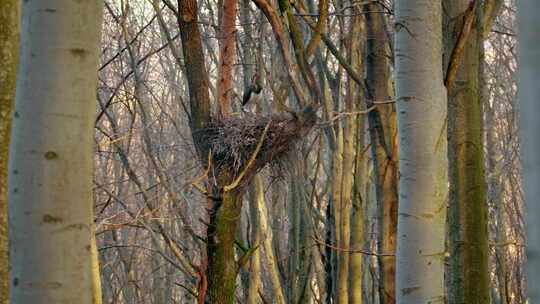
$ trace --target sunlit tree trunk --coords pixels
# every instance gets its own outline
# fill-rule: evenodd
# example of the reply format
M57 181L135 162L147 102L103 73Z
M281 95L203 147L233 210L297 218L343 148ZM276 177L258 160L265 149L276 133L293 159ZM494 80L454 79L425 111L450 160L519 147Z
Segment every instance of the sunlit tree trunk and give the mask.
M530 303L540 303L540 289L535 286L540 280L540 188L540 138L537 133L540 128L540 121L539 117L540 111L540 87L537 82L540 77L540 30L540 20L537 15L540 8L540 2L533 0L523 0L518 2L519 49L520 69L519 75L520 109L522 134L521 141L523 156L523 171L525 198L527 209L527 272L529 285L527 289Z
M482 135L483 116L480 95L480 58L482 47L481 40L479 3L474 7L470 7L470 0L444 0L447 17L445 40L446 54L451 54L457 46L457 42L468 30L464 24L468 17L473 19L460 61L454 84L449 84L448 95L448 104L449 182L450 186L448 219L449 229L449 286L448 297L449 303L489 303L488 243L486 189L485 183Z
M0 10L0 23L2 26L0 29L0 60L2 67L0 70L0 304L7 304L8 300L8 254L7 187L8 161L8 156L12 107L15 94L15 86L18 56L19 28L19 9L20 4L18 0L8 0L1 3Z
M447 178L446 103L446 92L444 88L442 76L442 17L440 1L415 0L397 0L395 8L396 15L395 26L395 49L396 63L395 78L396 82L399 147L399 170L401 175L399 181L398 241L396 256L396 301L403 304L444 303L444 275L446 202L448 193L447 186Z
M18 78L12 137L9 181L10 207L11 273L10 277L11 299L12 303L95 303L94 294L92 251L93 200L92 193L93 129L97 80L97 71L102 9L101 1L51 1L24 1L22 8L21 64Z

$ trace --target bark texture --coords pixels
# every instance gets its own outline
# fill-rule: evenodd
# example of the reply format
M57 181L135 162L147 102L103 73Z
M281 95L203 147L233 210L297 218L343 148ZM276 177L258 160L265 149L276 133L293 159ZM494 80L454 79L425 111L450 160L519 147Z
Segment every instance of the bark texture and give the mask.
M395 141L397 134L397 122L394 104L378 104L376 109L368 114L369 129L375 178L375 192L379 213L379 247L381 252L388 253L394 253L396 248L396 237L398 204L397 153ZM367 38L367 60L366 58L368 97L367 106L372 107L375 101L381 102L391 100L393 95L390 86L389 55L384 16L378 12L382 10L381 4L371 3L366 6ZM381 269L381 285L380 292L381 302L387 304L395 303L395 257L391 256L378 257Z
M448 137L449 181L450 187L448 216L449 234L449 252L450 256L448 274L449 284L448 301L453 304L470 303L489 303L488 239L486 189L485 180L482 135L483 121L480 95L480 58L482 49L480 9L471 6L468 0L443 1L447 17L445 39L446 54L450 54L459 44L459 40L463 33L468 11L473 19L461 53L459 66L456 71L454 85L448 88Z
M238 273L238 268L235 256L234 242L235 244L236 231L239 221L242 200L242 196L237 192L226 192L221 197L222 200L221 205L215 214L211 214L211 218L208 233L208 240L207 249L209 270L208 273L208 298L211 303L219 304L224 303L234 303L235 299L236 283L236 277Z
M233 72L236 47L236 33L235 24L236 18L237 0L223 0L223 15L221 28L220 47L220 54L219 77L217 85L218 91L218 102L220 114L225 116L230 114L231 104L231 99L233 87Z
M395 73L397 100L399 148L399 191L398 228L396 278L396 302L405 304L432 303L444 303L444 273L446 204L448 192L447 185L447 148L445 119L447 110L446 93L443 85L442 62L442 22L441 5L440 1L416 0L398 0L396 4L395 43L396 68Z
M15 96L16 73L18 60L19 30L19 0L7 0L2 2L0 9L0 23L2 26L0 29L0 61L2 64L0 71L0 304L7 304L8 300L8 224L7 217L8 213L7 204L7 188L8 156L12 108L13 103Z
M22 8L21 62L18 80L13 125L9 172L11 262L10 285L10 300L14 303L94 303L94 282L92 251L93 199L92 195L93 129L97 80L97 70L102 12L102 2L91 1L46 0L42 1L24 1Z
M264 205L264 190L261 178L258 174L254 179L254 181L250 187L250 197L249 212L251 235L251 244L253 251L250 258L248 294L247 299L247 303L251 304L255 304L259 303L259 293L263 292L262 288L261 273L261 240L261 226L259 223L258 217L259 209L258 210L259 200Z

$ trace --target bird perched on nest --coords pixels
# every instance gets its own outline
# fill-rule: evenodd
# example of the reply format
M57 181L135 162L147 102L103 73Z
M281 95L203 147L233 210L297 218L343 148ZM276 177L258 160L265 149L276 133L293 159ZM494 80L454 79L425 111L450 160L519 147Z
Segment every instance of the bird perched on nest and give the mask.
M262 87L260 77L257 72L252 77L250 85L246 88L242 99L242 109L244 109L244 106L249 103L250 100L255 99L253 95L259 95L262 90Z

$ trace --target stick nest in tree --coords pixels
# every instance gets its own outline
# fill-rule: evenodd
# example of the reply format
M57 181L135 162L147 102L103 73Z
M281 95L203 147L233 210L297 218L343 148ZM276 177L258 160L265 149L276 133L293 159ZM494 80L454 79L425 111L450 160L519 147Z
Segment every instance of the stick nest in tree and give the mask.
M240 174L244 175L244 180L249 181L251 176L263 168L266 164L277 160L292 148L294 143L309 132L316 122L316 115L314 107L308 106L298 113L284 113L264 116L249 114L242 117L230 117L213 119L208 127L199 131L198 138L203 145L206 154L210 153L212 171L220 174L225 171L231 178L237 178Z

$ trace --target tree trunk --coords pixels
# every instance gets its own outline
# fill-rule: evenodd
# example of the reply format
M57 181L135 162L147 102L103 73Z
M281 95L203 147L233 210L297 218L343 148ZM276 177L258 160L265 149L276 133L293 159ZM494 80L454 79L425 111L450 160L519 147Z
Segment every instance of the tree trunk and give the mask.
M338 124L336 132L336 147L331 152L332 161L331 202L334 225L333 225L335 233L334 237L336 246L342 248L343 244L342 235L343 215L344 211L342 207L342 192L341 190L343 174L343 147L344 143L343 134L343 128ZM347 286L348 274L342 272L340 265L344 262L344 258L348 257L345 252L339 251L335 251L333 254L336 260L335 268L336 266L335 276L333 279L335 294L335 301L339 303L340 298L343 299Z
M236 47L236 31L235 26L236 18L237 0L223 0L223 15L220 34L220 57L218 82L217 85L219 110L221 115L226 116L230 114L231 104L231 99L233 87L233 72Z
M270 227L268 217L268 210L263 196L263 200L256 200L258 211L258 220L262 234L262 246L263 246L266 258L270 280L274 297L274 303L279 304L286 304L285 297L283 293L284 289L281 282L279 270L278 261L274 252L272 227ZM263 188L262 181L260 178L256 177L254 181L257 184L261 184L255 187Z
M351 189L349 189L351 203L350 243L349 247L353 250L364 248L364 227L365 223L364 208L364 191L366 183L366 158L364 153L365 143L365 122L364 115L360 115L356 117L348 117L347 122L348 128L354 128L356 132L352 132L350 140L355 142L351 148L355 150L351 166L354 168L348 171L353 179ZM349 62L357 71L363 71L363 62L362 57L365 44L365 26L364 19L357 15L351 22L349 41ZM361 304L363 291L362 284L362 279L364 271L363 266L363 254L359 253L350 253L349 257L350 261L349 270L349 302L353 304ZM357 110L361 108L364 96L356 83L350 78L348 78L347 95L347 104L352 107L351 110ZM348 137L350 136L345 136L345 149L349 148ZM344 157L344 161L346 165L348 156L346 151ZM360 9L356 9L352 12L359 13ZM345 132L347 135L350 131Z
M351 219L351 249L356 250L365 248L365 232L366 219L364 210L367 202L367 171L367 158L364 152L365 145L364 143L366 130L365 129L365 120L362 116L357 118L357 126L355 166L354 178L353 201ZM351 253L350 258L350 304L362 304L363 292L366 292L363 287L363 277L365 271L363 265L364 255L361 253Z
M11 149L9 189L10 193L11 287L11 302L16 303L93 303L94 286L92 248L93 202L92 193L93 129L97 80L97 71L102 9L101 1L24 1L22 9L21 72L18 78Z
M445 224L447 192L447 148L445 119L446 115L446 92L443 85L442 72L442 17L440 1L410 0L397 0L396 5L396 38L395 45L396 67L396 84L399 139L399 170L401 174L399 182L398 242L396 256L397 261L396 278L396 301L403 304L444 303L444 290Z
M540 120L537 116L540 112L540 86L537 85L540 78L540 46L538 42L540 38L538 12L540 8L540 2L533 0L523 0L518 3L518 17L520 50L519 59L520 64L519 81L519 90L521 105L520 109L522 134L521 140L523 155L523 170L525 198L527 209L527 236L528 240L527 253L527 272L529 285L528 292L530 303L540 303L540 290L533 285L540 280L540 220L540 203L538 199L540 195L540 148L540 138L537 133L540 128Z
M7 190L8 156L12 109L13 101L15 97L15 87L18 58L19 44L19 0L8 0L3 2L0 8L0 24L2 24L2 28L0 28L0 61L2 65L0 72L0 304L8 304L8 227Z
M487 220L487 205L485 197L485 185L482 134L483 122L479 83L480 59L482 49L480 25L480 9L469 10L470 0L445 0L444 4L449 22L446 25L445 42L446 54L451 54L455 48L460 37L465 30L463 25L468 13L476 15L468 35L457 72L455 84L448 89L448 134L449 184L450 184L448 217L449 233L449 283L448 300L450 304L471 303L489 303L488 241Z
M234 248L237 226L239 222L242 200L242 194L235 191L222 193L220 205L215 213L211 214L210 225L208 229L208 242L207 246L208 264L208 298L211 304L231 304L235 302L236 278L238 271L238 266L235 257L235 250Z
M395 137L397 133L396 116L394 104L378 104L376 108L368 114L369 129L375 180L375 193L379 212L379 248L382 253L394 253L396 248L396 238L398 199L397 187L398 179ZM382 5L374 3L366 5L367 41L367 54L366 63L367 67L368 107L373 106L373 101L386 101L391 100L390 78L388 45L384 17L380 12ZM381 271L380 290L381 303L388 304L395 304L395 256L380 256L379 261Z
M190 122L193 139L201 159L207 160L207 151L203 151L200 142L197 130L203 129L210 121L210 98L208 88L209 83L200 34L198 27L198 9L196 0L178 0L179 11L178 22L179 25L188 84L190 100Z
M238 268L235 258L234 246L237 226L241 209L242 194L235 191L220 193L209 188L214 198L209 198L210 218L207 234L207 253L208 265L206 269L206 278L208 282L207 299L212 303L218 304L223 303L233 303L235 299L236 279ZM191 128L193 139L201 160L206 161L208 155L207 146L199 136L200 132L210 121L210 99L208 89L208 76L206 68L200 33L198 27L198 9L196 0L178 0L179 11L178 20L186 69L190 99ZM217 172L220 180L218 188L228 181L226 177L228 172Z
M261 250L264 246L261 246L261 227L258 214L259 212L258 205L260 204L264 204L264 190L261 177L257 175L250 187L250 193L249 216L251 223L250 227L251 231L251 242L250 246L258 246L253 252L250 259L249 276L249 281L247 303L251 304L255 304L259 303L259 292L263 292L262 287L261 274Z

